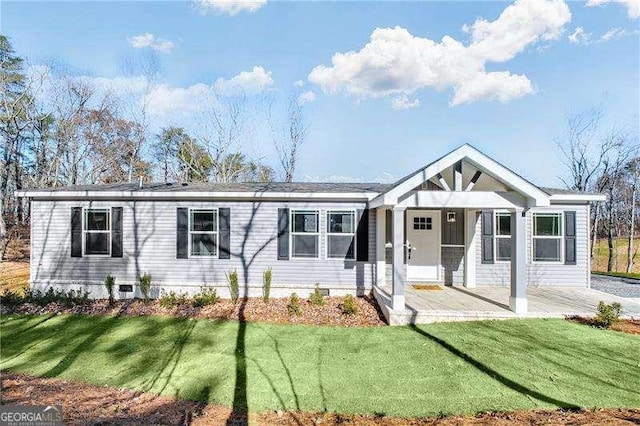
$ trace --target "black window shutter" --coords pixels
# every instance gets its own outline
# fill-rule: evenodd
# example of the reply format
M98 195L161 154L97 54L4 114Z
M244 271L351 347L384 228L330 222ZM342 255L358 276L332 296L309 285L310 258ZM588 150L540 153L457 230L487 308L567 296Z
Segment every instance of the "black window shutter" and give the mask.
M572 265L576 265L576 211L565 211L565 264Z
M358 261L368 261L369 223L369 211L366 209L360 209L357 211L359 219L358 225L356 233L356 252Z
M482 211L481 220L482 221L481 226L482 231L481 240L482 264L494 264L494 246L493 248L494 240L494 217L493 210Z
M289 260L289 208L278 208L278 229L277 242L278 260Z
M177 208L177 228L176 251L176 258L188 258L188 240L189 236L188 227L188 208Z
M82 207L71 207L71 257L82 257Z
M123 227L122 223L123 219L123 207L113 207L111 210L111 257L116 257L120 258L123 257Z
M218 212L219 216L219 248L218 259L230 259L230 208L219 208Z

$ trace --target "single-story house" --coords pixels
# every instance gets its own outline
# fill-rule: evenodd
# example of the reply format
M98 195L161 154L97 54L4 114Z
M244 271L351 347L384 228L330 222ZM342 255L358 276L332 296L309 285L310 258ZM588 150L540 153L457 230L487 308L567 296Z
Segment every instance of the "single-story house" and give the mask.
M107 297L103 283L108 274L115 276L119 297L139 296L139 275L150 273L155 290L196 293L204 286L214 286L222 296L228 295L225 273L237 270L243 296L261 296L263 271L273 269L272 296L288 296L294 291L304 297L317 285L330 295L359 294L390 285L393 311L405 309L404 288L409 283L437 283L456 286L510 286L510 308L517 313L527 312L526 286L590 286L589 233L590 202L604 200L601 195L538 187L471 146L465 144L394 183L183 183L86 185L19 191L15 195L31 199L31 287L44 290L50 287L69 289L86 288L93 297Z

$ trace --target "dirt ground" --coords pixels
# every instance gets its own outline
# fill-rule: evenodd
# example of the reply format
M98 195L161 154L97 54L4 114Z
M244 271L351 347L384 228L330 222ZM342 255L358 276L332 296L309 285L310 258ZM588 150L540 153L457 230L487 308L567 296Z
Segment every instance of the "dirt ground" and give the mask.
M387 325L375 302L371 296L356 297L357 313L353 315L347 315L342 313L341 305L343 300L341 297L326 297L324 306L314 306L307 300L300 300L301 316L289 316L287 306L289 298L271 298L267 304L260 298L249 298L234 305L228 300L222 300L216 304L197 308L187 304L181 305L170 309L162 308L156 300L145 303L141 300L116 301L111 307L105 299L92 301L87 305L78 305L71 307L67 307L54 303L42 307L32 304L24 304L15 308L1 307L4 313L38 314L57 313L130 316L152 315L233 320L241 320L249 322L264 322L286 324L328 325L343 326L378 326Z
M3 404L32 404L45 405L62 404L65 423L74 425L117 424L133 425L138 424L198 425L234 424L283 425L354 424L370 426L377 425L524 425L561 424L584 425L640 425L640 409L604 409L575 411L557 410L544 410L495 413L486 413L468 417L462 416L418 419L412 419L311 412L270 412L248 415L224 406L177 399L132 391L57 379L46 379L11 373L3 373L1 383Z
M30 271L28 262L2 261L4 262L0 262L0 293L2 293L6 290L17 291L28 288L29 275Z
M610 329L613 330L627 333L629 334L640 335L640 319L633 319L629 320L625 319L622 319L611 325ZM595 327L599 327L599 325L594 318L581 317L577 316L574 316L567 318L570 321Z

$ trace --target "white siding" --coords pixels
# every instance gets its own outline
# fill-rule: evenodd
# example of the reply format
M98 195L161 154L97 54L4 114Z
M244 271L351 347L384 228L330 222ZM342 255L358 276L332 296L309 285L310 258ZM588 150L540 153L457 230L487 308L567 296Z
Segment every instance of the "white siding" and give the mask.
M527 273L529 286L588 286L590 263L588 246L589 242L588 231L589 222L587 205L555 205L544 208L534 208L527 211L526 218ZM546 263L532 262L532 214L538 212L562 212L565 211L576 211L576 265L566 265L560 262ZM494 286L508 286L510 282L510 262L496 262L492 264L481 264L481 238L477 238L477 255L476 259L477 285ZM477 236L481 234L481 220L479 220L476 227Z
M170 290L195 292L203 285L219 286L219 294L227 296L225 273L234 269L238 271L241 287L246 285L251 296L261 295L262 273L269 267L273 268L272 296L285 296L296 290L304 298L317 281L322 288L331 288L331 294L358 293L368 292L371 287L375 257L375 214L369 214L369 262L347 261L343 259L327 259L325 238L326 220L324 212L329 209L366 209L366 203L350 202L250 202L98 201L91 202L69 201L33 201L32 206L31 248L32 252L31 279L33 287L43 289L51 285L65 288L86 286L95 297L104 297L103 281L108 273L116 276L116 284L137 284L137 277L146 271L152 275L153 283ZM176 259L176 207L208 208L229 206L231 214L231 258L226 260L206 257ZM92 257L70 258L70 219L72 207L112 207L123 206L123 258ZM287 261L277 260L277 225L278 207L314 209L320 210L320 257L316 259L292 259Z

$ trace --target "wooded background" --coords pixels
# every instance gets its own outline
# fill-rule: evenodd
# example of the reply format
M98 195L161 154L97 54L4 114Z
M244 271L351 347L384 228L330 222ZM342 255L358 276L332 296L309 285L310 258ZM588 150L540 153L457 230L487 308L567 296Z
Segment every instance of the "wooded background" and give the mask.
M100 90L87 80L55 67L32 67L14 52L8 38L0 35L0 202L0 259L4 259L6 250L13 239L28 239L29 210L27 201L14 198L15 190L73 185L144 181L191 182L293 181L300 152L308 127L304 107L293 95L282 110L240 92L215 96L210 109L204 112L198 135L189 134L184 128L167 126L156 132L151 131L146 96L134 97L125 90L117 92ZM563 160L567 170L562 180L566 188L607 194L608 200L592 205L592 257L597 254L593 269L612 271L639 271L638 246L633 240L640 226L639 202L640 164L637 124L621 124L608 128L603 125L604 108L599 106L572 114L566 118L566 132L556 139L557 153ZM249 129L261 118L269 131L278 159L254 158L241 148L251 144ZM148 94L159 72L158 59L150 55L123 64L142 78ZM277 170L268 164L278 164Z

